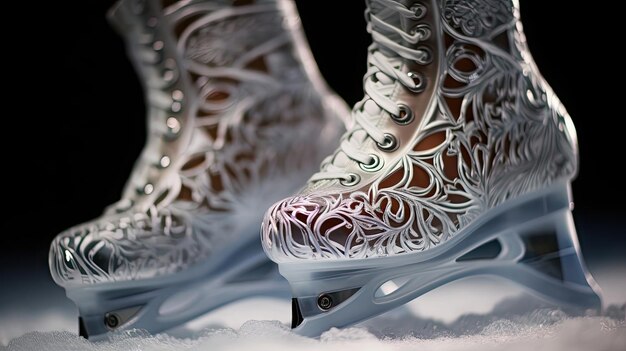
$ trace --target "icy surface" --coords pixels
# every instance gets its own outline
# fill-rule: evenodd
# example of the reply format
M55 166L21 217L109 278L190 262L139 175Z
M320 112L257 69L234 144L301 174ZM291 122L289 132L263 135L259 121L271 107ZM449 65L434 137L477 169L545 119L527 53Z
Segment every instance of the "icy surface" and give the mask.
M329 330L317 339L306 338L293 334L287 326L290 318L290 301L269 299L254 299L227 306L168 334L152 336L137 330L114 335L109 341L93 343L77 336L77 310L63 295L63 291L52 283L47 272L33 273L25 280L22 275L8 277L12 289L0 289L0 350L53 351L151 351L196 350L279 351L283 350L366 351L407 350L436 351L474 350L539 351L546 350L567 351L626 350L626 324L624 320L626 305L626 265L621 264L598 268L593 273L604 292L605 308L601 315L572 316L520 293L519 287L485 278L463 281L429 293L402 308L383 315L352 328Z
M357 350L361 351L410 350L437 351L460 350L534 350L585 350L626 350L626 326L623 321L604 317L567 318L557 311L539 310L526 315L511 319L501 319L487 322L489 318L480 321L484 326L475 333L455 335L458 331L440 331L435 328L421 331L421 337L411 336L396 338L376 336L364 328L332 329L316 340L295 335L284 325L276 321L248 321L238 329L223 328L206 330L193 338L181 339L165 335L149 336L137 331L114 336L111 341L91 343L70 332L32 332L11 341L7 350L85 350L89 351L138 350L210 350L214 351L223 350L272 350L276 351L296 349L300 351L316 350L333 351Z

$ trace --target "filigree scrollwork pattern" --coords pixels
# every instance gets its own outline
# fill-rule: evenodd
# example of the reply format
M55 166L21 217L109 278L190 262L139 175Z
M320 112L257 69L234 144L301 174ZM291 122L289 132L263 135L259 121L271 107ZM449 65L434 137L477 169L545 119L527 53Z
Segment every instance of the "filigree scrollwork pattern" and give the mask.
M230 2L218 5L201 1L175 2L169 8L157 11L160 1L149 1L141 8L130 6L130 15L124 21L133 25L128 35L129 48L146 83L149 99L149 140L131 178L124 200L110 208L103 217L68 230L57 237L51 247L50 260L53 277L61 285L91 284L104 282L143 279L170 274L207 260L214 251L235 241L255 240L263 209L296 189L299 181L312 172L340 134L339 119L324 107L323 96L312 84L295 52L293 39L284 24L285 15L272 3L235 7ZM317 148L323 128L338 126L321 137L325 147Z
M479 37L492 34L495 29L500 26L509 24L514 19L511 9L512 5L510 1L494 0L443 0L441 8L443 17L449 25L461 34L471 37Z
M376 180L355 191L343 192L325 189L324 183L310 185L308 191L275 204L266 214L262 227L262 238L266 252L275 261L302 259L335 259L379 257L427 250L446 241L489 210L521 195L543 188L556 181L571 179L577 170L576 147L570 136L566 121L569 117L536 69L523 40L513 40L524 37L518 30L516 10L511 2L499 0L451 1L441 1L441 16L445 36L449 37L440 63L441 67L432 116L426 116L417 139L411 141L413 146L395 163L387 167ZM503 50L487 38L510 37L513 53Z
M248 51L257 47L259 42L264 42L268 39L283 34L283 30L280 23L281 19L272 13L239 16L231 19L212 22L200 27L187 37L184 44L186 55L189 59L212 66L219 66L232 65Z

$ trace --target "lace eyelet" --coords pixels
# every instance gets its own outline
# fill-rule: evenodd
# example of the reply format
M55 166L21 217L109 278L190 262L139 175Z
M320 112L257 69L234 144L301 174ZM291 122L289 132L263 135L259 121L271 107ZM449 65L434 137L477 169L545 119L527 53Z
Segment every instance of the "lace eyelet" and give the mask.
M182 101L184 97L184 95L182 91L180 90L174 90L171 95L173 100L176 101Z
M360 168L365 171L368 172L375 172L381 169L383 165L383 162L380 157L374 154L371 154L370 157L371 157L371 161L367 164L363 163L359 163Z
M433 59L433 55L432 51L429 47L425 46L422 46L417 49L425 53L425 55L423 59L418 62L422 64L425 65L426 65L431 63Z
M147 195L149 195L153 193L154 189L154 185L150 183L146 183L142 188L138 189L140 194L141 193Z
M175 101L171 104L170 108L171 112L176 113L180 112L182 109L182 105L180 101Z
M427 24L421 24L412 28L409 32L410 35L415 35L419 33L420 33L419 38L420 41L423 41L429 39L431 35L431 31Z
M153 41L152 47L154 51L161 51L163 49L164 45L163 41L158 40L154 42Z
M412 5L411 5L410 9L415 15L414 19L417 20L421 19L426 15L427 11L427 10L426 6L420 3L416 3Z
M413 121L414 115L411 109L407 105L403 104L398 104L399 112L400 113L396 116L397 115L391 115L392 120L398 124L401 125L405 125L410 123Z
M173 136L178 134L179 133L181 129L181 125L178 119L174 117L168 117L166 121L166 125L168 129L168 133Z
M168 84L174 81L178 78L178 74L177 70L176 63L173 59L169 58L164 61L163 67L164 67L161 72L162 79Z
M343 179L339 181L341 185L348 187L353 186L359 183L360 179L360 176L356 174L352 173L351 173L348 180Z
M411 71L407 73L408 77L412 79L415 84L415 87L408 87L406 88L415 93L418 93L423 92L426 86L426 81L422 74L417 72L415 72Z
M169 156L163 155L160 159L158 165L161 168L166 168L171 164L171 160Z
M398 146L398 144L397 140L393 135L386 133L385 136L385 141L382 143L378 143L377 145L380 150L387 152L392 152L396 150Z

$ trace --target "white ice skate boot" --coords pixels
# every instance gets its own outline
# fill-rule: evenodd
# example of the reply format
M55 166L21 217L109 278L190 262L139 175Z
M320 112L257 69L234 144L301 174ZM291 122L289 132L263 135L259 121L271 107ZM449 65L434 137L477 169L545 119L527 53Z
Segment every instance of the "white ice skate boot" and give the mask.
M341 147L322 163L321 170L311 178L307 187L298 195L275 204L266 214L261 231L264 249L290 283L293 295L293 327L303 335L316 335L330 328L346 326L392 309L446 283L472 275L489 274L510 279L561 305L596 309L601 307L595 284L583 265L570 210L570 183L577 171L577 142L572 120L538 71L527 48L516 0L368 0L366 15L373 42L369 49L368 70L364 78L365 98L353 107L354 126L343 136Z
M135 328L156 332L171 328L231 301L254 295L289 291L287 285L264 254L258 239L259 227L264 211L274 202L294 192L318 167L323 157L336 148L344 128L336 114L350 114L322 81L303 37L294 3L280 0L210 0L200 1L122 0L111 12L112 21L125 36L129 51L143 82L147 98L149 126L148 141L123 194L123 199L94 221L72 228L57 236L50 249L50 265L53 278L77 305L80 313L80 334L93 339L101 338L111 331Z

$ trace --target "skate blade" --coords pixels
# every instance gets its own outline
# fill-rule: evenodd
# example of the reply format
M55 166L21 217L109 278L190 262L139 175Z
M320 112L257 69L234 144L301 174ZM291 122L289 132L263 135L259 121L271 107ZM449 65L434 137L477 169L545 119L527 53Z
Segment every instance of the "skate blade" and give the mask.
M199 275L191 270L177 273L172 276L142 280L79 286L66 288L66 294L79 308L79 334L92 341L107 339L110 335L132 329L141 329L153 334L175 328L220 307L235 301L256 296L289 298L289 285L278 273L276 265L268 259L257 246L227 260L204 275Z

